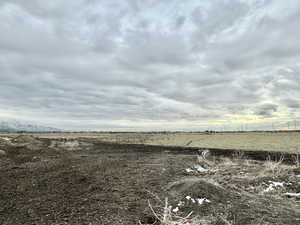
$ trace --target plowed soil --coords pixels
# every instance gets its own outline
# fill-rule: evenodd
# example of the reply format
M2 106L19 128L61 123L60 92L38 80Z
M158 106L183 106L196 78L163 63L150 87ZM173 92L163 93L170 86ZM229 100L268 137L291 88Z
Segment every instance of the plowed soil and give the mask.
M275 169L271 169L272 162L267 162L245 159L240 154L236 159L212 156L202 161L197 154L173 153L166 149L151 151L147 146L136 148L129 145L110 144L80 139L75 144L65 140L57 140L20 137L12 141L1 140L0 147L5 153L0 156L0 224L7 225L77 224L126 225L159 223L149 208L149 203L159 216L166 196L174 209L180 201L185 203L177 209L176 216L184 216L193 211L192 219L196 216L204 219L207 224L277 224L294 225L300 223L300 203L297 197L287 197L286 193L300 193L300 169L295 165L289 165L279 164ZM208 198L209 202L197 205L186 198L188 196L194 199L201 198ZM265 191L273 181L283 183L283 187L276 187L270 192ZM201 173L194 169L195 165L205 167L207 172Z

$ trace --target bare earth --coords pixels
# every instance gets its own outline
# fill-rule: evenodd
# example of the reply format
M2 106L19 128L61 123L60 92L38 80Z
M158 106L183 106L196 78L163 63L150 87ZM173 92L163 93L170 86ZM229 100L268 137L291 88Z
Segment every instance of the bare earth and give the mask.
M171 214L167 218L171 220L164 225L182 224L199 225L295 225L300 223L300 170L299 163L286 165L280 162L260 161L244 158L242 154L237 155L233 158L214 156L208 153L204 156L172 151L151 146L126 145L110 143L104 143L102 139L55 139L45 138L41 139L26 135L17 137L13 139L0 139L0 148L2 152L0 156L0 224L7 225L137 225L161 224L149 207L151 206L159 219L162 219L164 201L167 196ZM187 219L179 219L187 215L193 212Z

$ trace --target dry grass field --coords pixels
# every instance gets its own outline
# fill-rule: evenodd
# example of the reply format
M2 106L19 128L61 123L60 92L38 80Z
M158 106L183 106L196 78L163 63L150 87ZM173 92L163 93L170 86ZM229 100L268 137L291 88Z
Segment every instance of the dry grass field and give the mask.
M242 132L240 133L217 133L213 134L195 133L48 133L30 134L38 137L53 138L63 138L72 139L81 137L90 138L96 138L97 140L101 140L105 142L110 142L126 144L144 144L149 145L174 146L208 148L232 149L245 150L259 150L270 151L293 152L300 153L300 132ZM15 136L19 134L0 134L0 136Z
M152 138L146 139L146 144L161 145L169 146L173 145L178 146L185 146L207 148L233 149L246 150L259 150L272 151L295 152L300 152L300 133L295 132L287 133L279 133L259 132L257 133L228 133L206 134L165 134L158 137L153 136Z

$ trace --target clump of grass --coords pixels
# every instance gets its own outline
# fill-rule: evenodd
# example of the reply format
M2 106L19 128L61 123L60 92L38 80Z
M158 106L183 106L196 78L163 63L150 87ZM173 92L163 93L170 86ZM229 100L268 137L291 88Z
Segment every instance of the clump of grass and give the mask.
M296 153L298 154L294 155L293 160L296 167L300 167L300 153Z
M187 216L183 217L179 216L175 213L172 212L172 207L168 202L168 198L165 198L165 203L161 213L154 210L149 200L148 203L148 204L151 211L155 217L160 223L162 225L182 225L186 224L195 225L201 224L198 219L197 217L191 218L191 216L193 212L190 212ZM139 220L139 224L142 225L142 224Z
M282 154L278 160L272 160L269 156L267 159L264 163L263 165L263 169L261 171L258 175L260 177L266 177L270 176L274 178L279 177L285 176L296 166L294 165L288 165L283 163L284 159L284 157Z
M180 216L176 213L174 213L172 207L168 202L168 198L165 198L164 205L165 206L160 209L160 212L154 210L149 200L148 204L151 211L156 220L155 225L158 221L159 223L157 224L166 225L187 225L185 224L194 225L212 225L216 224L229 225L235 225L236 223L235 219L234 217L233 221L228 220L228 210L224 213L218 213L214 212L213 214L206 216L202 216L198 215L196 216L192 216L193 212L194 211L192 211L185 216ZM139 220L139 225L147 225L145 224L144 224L140 221ZM149 225L151 224L146 224Z
M270 174L271 176L276 177L282 173L283 168L282 163L284 159L284 156L282 155L279 160L275 161L271 160L270 156L268 156L268 157L264 164L264 168L261 173L260 175L263 176Z
M234 153L233 155L234 159L236 159L240 160L245 158L245 154L244 151L239 150L239 151L234 152Z
M207 166L213 166L215 163L215 158L213 157L212 156L210 151L208 150L203 150L205 151L201 151L201 155L197 155L197 162L201 165L203 164Z

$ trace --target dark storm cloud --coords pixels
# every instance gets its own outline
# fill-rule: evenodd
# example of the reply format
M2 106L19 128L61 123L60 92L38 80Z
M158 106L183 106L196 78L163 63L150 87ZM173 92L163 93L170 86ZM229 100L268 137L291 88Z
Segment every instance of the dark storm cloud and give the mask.
M108 1L82 0L53 1L31 0L26 1L4 0L0 4L0 116L18 117L21 113L24 118L39 120L56 118L55 125L63 127L82 127L79 121L86 121L87 128L96 128L91 121L108 121L102 126L115 128L118 120L127 120L120 127L130 127L139 122L164 120L176 123L177 120L207 120L228 118L232 115L250 115L254 113L266 118L284 109L286 113L298 114L300 96L299 55L300 5L298 1L289 0L284 3L280 1L235 0L189 1L184 4L180 1L136 0L121 1L117 0Z

